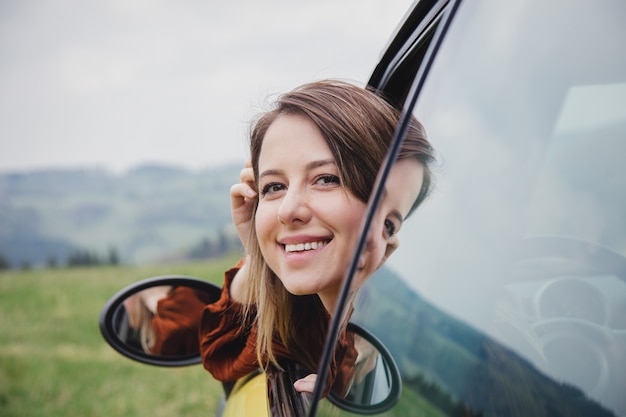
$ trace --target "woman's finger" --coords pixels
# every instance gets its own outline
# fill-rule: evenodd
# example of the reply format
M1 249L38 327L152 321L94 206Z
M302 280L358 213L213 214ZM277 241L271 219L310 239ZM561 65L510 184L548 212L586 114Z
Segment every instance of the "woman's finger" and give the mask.
M246 167L240 171L240 182L246 184L252 188L254 188L255 185L254 174L252 167Z
M231 204L232 208L235 209L239 208L245 204L248 200L252 200L256 198L256 191L251 187L247 184L243 183L235 184L230 188Z
M313 393L317 376L317 374L310 374L304 378L298 380L294 382L294 387L297 392L306 392Z

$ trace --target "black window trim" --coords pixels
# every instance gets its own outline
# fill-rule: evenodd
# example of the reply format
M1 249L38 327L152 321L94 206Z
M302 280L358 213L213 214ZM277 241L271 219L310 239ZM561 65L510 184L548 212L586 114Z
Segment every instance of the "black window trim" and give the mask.
M415 2L405 20L399 27L368 81L368 86L390 98L397 104L401 105L404 101L410 85L414 78L439 23L450 0L441 1L431 0ZM411 68L410 58L415 55L421 55ZM394 93L398 89L400 94ZM405 68L406 64L410 67Z

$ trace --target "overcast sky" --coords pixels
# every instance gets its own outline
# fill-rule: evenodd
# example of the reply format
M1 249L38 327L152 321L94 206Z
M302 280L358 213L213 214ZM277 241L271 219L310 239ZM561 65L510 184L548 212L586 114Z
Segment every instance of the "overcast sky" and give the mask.
M244 159L247 155L246 136L249 120L262 108L268 97L309 81L322 78L339 78L365 84L387 42L411 4L412 0L234 1L190 0L182 1L152 0L46 0L1 0L0 5L0 172L53 168L99 167L119 172L147 162L169 163L195 169Z

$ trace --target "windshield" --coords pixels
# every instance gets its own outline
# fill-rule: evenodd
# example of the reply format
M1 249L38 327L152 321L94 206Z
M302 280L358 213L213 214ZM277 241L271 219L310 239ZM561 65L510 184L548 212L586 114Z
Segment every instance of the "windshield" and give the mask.
M424 125L438 155L433 194L403 226L400 236L401 245L377 276L364 288L355 316L380 337L396 358L404 379L404 402L426 397L431 406L449 416L453 407L467 408L474 415L594 415L626 415L626 162L626 55L622 52L626 31L626 3L619 1L464 1L429 75L415 112ZM411 408L397 407L405 415L411 415ZM434 391L445 400L435 401Z

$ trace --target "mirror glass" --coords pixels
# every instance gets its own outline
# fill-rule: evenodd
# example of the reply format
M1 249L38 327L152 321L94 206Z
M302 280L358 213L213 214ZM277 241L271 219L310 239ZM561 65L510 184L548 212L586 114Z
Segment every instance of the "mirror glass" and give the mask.
M167 366L178 366L200 363L198 332L199 324L204 306L217 300L221 292L220 288L208 282L189 277L156 277L134 284L112 297L103 310L101 317L100 326L103 336L114 349L126 356L144 363Z
M340 382L335 384L329 395L329 400L339 407L355 413L368 414L380 413L393 407L400 398L401 390L401 383L400 374L396 364L391 355L386 348L373 334L353 323L349 323L348 328L349 337L353 342L353 354L347 354L338 373Z
M374 346L365 339L359 336L355 337L355 346L358 352L357 361L354 366L353 375L351 379L349 388L344 397L347 401L365 404L375 404L384 401L390 393L392 385L389 366Z

